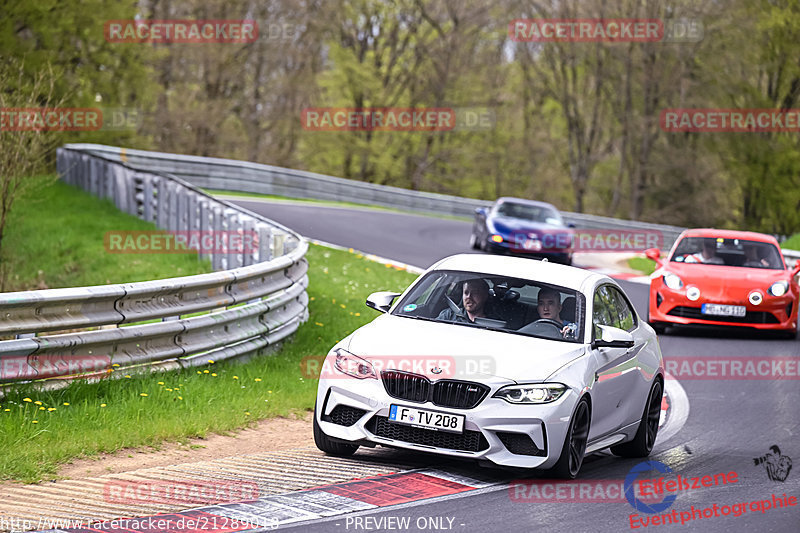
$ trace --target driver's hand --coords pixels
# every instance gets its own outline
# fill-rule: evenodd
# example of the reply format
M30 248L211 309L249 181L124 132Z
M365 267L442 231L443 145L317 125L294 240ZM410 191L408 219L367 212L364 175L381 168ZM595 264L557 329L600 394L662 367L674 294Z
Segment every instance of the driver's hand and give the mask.
M561 330L562 337L567 338L574 338L575 334L575 327L572 325L565 325Z

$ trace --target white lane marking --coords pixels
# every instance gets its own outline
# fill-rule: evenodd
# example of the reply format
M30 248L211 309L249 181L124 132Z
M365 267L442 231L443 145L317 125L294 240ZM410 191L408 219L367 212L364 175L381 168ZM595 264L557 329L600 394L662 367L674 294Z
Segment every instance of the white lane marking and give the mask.
M669 413L666 424L658 432L657 440L665 441L679 432L685 424L690 411L690 403L687 394L677 379L667 373L665 376L665 390L669 398L670 403L669 408Z

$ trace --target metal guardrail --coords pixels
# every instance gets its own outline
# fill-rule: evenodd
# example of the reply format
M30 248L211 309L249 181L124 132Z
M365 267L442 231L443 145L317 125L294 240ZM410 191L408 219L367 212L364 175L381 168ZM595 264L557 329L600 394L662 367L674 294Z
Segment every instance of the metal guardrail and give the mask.
M208 274L126 284L7 293L0 293L0 335L18 335L17 339L0 341L0 382L16 382L67 376L96 377L145 365L166 368L186 367L255 353L293 333L307 317L307 242L292 230L232 204L211 197L185 181L161 172L145 171L86 152L72 145L58 150L58 171L64 181L78 186L98 196L110 198L118 208L170 231L252 231L259 236L257 247L211 255L212 265L218 271ZM162 322L119 326L162 318ZM40 335L36 334L67 330L63 334ZM180 318L200 311L207 314Z
M359 203L412 210L427 213L472 217L476 208L486 206L491 203L483 200L434 193L415 191L334 177L303 171L228 159L189 156L128 149L94 144L67 145L89 153L125 162L135 168L169 173L197 186L204 188L301 198ZM561 212L565 220L575 224L577 228L593 229L646 230L659 231L663 236L663 249L669 249L677 237L685 228L674 226L625 220L593 215L565 212Z

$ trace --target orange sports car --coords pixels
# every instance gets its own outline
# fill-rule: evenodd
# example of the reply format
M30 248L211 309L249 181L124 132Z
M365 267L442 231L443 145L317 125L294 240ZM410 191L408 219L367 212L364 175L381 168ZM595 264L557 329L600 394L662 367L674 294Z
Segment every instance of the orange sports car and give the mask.
M756 232L708 229L691 229L683 232L675 242L666 260L661 260L659 249L648 249L644 255L657 262L657 269L651 276L649 303L649 322L657 333L663 333L668 325L683 325L690 324L740 326L781 331L789 338L795 338L797 333L799 289L797 275L800 270L800 261L792 271L787 267L776 238Z

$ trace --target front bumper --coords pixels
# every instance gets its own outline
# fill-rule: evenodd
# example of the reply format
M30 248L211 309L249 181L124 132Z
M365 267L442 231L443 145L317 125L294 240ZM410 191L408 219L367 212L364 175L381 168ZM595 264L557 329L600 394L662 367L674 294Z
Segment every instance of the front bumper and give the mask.
M791 291L782 297L766 296L759 305L753 305L745 298L730 297L707 299L702 297L695 301L688 300L685 289L672 290L659 281L651 284L649 303L649 317L651 323L667 323L681 325L706 325L747 327L762 330L794 331L797 326L797 298ZM706 315L700 311L705 303L745 306L747 314L743 317L733 317Z
M488 237L485 247L486 251L496 254L503 254L540 259L546 258L550 261L561 263L571 263L574 252L570 249L556 248L551 249L545 248L538 250L527 250L507 240L499 243L493 241Z
M578 398L571 389L553 403L537 405L513 405L492 396L500 387L494 384L484 399L473 409L462 409L443 407L428 402L419 403L393 398L387 394L381 381L373 379L362 380L344 378L320 380L317 399L317 421L322 431L331 438L352 442L363 441L382 445L450 456L487 460L502 466L529 468L549 468L557 461L565 440L571 415ZM387 420L391 404L465 416L464 434L456 434L398 424Z

